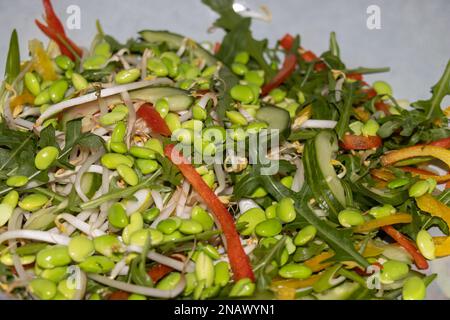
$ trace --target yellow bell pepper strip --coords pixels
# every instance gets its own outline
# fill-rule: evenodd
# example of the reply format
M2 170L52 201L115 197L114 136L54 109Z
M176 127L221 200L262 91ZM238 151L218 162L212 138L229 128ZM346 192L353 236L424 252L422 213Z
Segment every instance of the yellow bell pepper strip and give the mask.
M276 299L279 300L295 300L296 292L297 291L293 288L285 287L281 287L274 290L273 290L276 296Z
M383 253L384 249L375 245L373 242L374 241L369 241L364 249L363 253L362 254L364 258L374 257L378 256Z
M271 285L271 289L275 291L285 288L299 289L304 288L311 287L319 278L320 280L321 275L317 274L315 274L306 279L276 279L272 281Z
M32 68L36 71L42 76L43 80L48 80L52 81L57 79L57 75L53 63L47 54L41 42L35 39L29 42L29 48L32 58Z
M429 194L426 194L422 196L415 199L418 206L421 210L426 212L432 215L432 216L436 216L443 219L447 224L450 228L450 208Z
M433 240L435 244L435 253L436 257L440 257L449 256L450 254L450 237L448 236L441 236L439 237L433 237Z
M393 151L387 153L381 157L381 162L382 166L387 166L392 165L401 160L417 157L431 156L442 161L450 168L450 150L441 147L428 145L415 146ZM426 179L431 178L435 179L438 183L445 182L450 180L450 173L442 176L436 175L424 174L420 173L419 175L421 179Z
M10 106L13 109L18 106L23 105L30 105L34 103L35 98L31 93L26 90L24 90L23 93L11 99Z
M321 263L326 260L327 260L333 256L335 256L333 252L326 251L328 252L323 252L318 255L315 256L304 262L304 265L310 268L313 272L317 272L322 270L332 265L333 263L334 262L329 262Z
M390 181L395 179L395 175L389 170L385 168L381 168L379 169L374 169L370 170L370 173L372 177L383 181Z
M392 215L389 216L371 220L370 221L366 221L364 224L357 226L353 228L353 231L357 233L361 233L368 232L381 227L388 225L390 225L402 223L409 223L412 221L412 217L410 214L404 213L400 213Z

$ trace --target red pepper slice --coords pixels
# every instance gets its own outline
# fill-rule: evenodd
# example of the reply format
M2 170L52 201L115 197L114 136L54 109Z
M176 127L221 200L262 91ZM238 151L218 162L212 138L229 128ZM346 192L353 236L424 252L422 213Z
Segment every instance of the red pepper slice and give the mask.
M416 265L418 269L428 269L428 263L424 256L419 252L414 243L401 233L391 226L382 226L383 231L400 244L413 258Z
M120 290L113 292L108 298L108 300L128 300L130 293Z
M362 81L363 79L363 75L359 73L350 73L345 76L349 79L350 79L358 81Z
M72 60L74 61L75 59L74 55L72 53L61 41L58 37L56 32L51 29L43 24L37 20L35 20L35 22L39 29L51 39L56 42L61 51L61 53L67 56Z
M287 54L283 63L282 67L272 80L267 84L263 86L262 91L262 95L264 96L268 94L272 89L276 88L282 84L294 71L297 63L297 58L295 54Z
M250 278L253 282L255 277L248 257L242 247L238 233L235 227L234 219L223 204L215 194L208 186L194 168L175 147L172 143L165 147L164 153L179 169L183 175L192 186L194 190L198 193L214 215L224 235L226 243L227 251L231 267L233 271L235 281L245 278Z
M218 54L218 51L219 53L221 47L221 43L220 42L216 42L214 45L213 50L214 54Z
M430 171L423 169L412 167L406 166L404 167L400 167L401 170L407 172L424 175L435 175L437 174Z
M383 112L387 115L390 115L389 107L390 109L389 105L388 105L381 101L379 101L375 103L375 109L379 110L377 111L381 111Z
M160 115L156 109L149 103L145 103L137 110L137 115L142 118L143 118L146 123L151 129L152 131L165 136L170 136L171 132L169 128L164 120Z
M281 47L287 51L289 51L292 47L294 41L294 37L290 34L288 33L287 32L279 42Z
M174 270L174 269L168 266L161 264L157 264L153 266L147 272L150 277L154 283L158 282L161 279Z
M316 54L315 54L311 51L307 51L301 54L301 55L305 62L313 62L319 59ZM319 72L326 69L326 65L324 62L318 61L314 66L314 70L318 72Z
M428 143L428 145L441 147L446 149L450 148L450 137L446 138L444 138Z
M381 147L382 143L382 139L378 136L367 136L347 134L348 135L344 135L342 142L340 143L341 147L342 147L347 150L364 150Z

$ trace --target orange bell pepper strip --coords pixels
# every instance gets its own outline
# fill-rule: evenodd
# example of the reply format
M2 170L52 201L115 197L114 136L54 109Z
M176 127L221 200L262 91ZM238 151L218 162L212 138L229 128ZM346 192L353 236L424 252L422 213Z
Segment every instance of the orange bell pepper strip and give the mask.
M311 269L313 272L317 272L322 270L333 264L333 262L328 262L322 263L326 260L327 260L333 256L334 256L334 252L326 251L328 252L323 252L316 256L309 259L304 262L304 265Z
M174 269L168 266L161 264L156 264L149 269L147 273L155 284L157 282L161 279L174 270Z
M281 85L284 81L288 79L289 77L294 71L297 64L297 58L295 54L290 53L286 55L285 59L281 68L271 81L262 87L262 95L264 96L268 94L272 89L276 88Z
M120 290L114 292L109 295L108 300L128 300L130 293Z
M432 215L432 216L436 216L444 220L450 228L450 207L444 204L431 195L430 194L426 194L422 196L415 199L418 206L421 210L426 212Z
M438 257L450 256L450 237L448 236L440 236L438 237L433 237L433 240L435 244L435 255Z
M404 213L399 213L397 214L391 215L389 216L371 220L370 221L366 221L364 224L357 226L353 228L353 231L357 233L361 233L368 232L373 230L384 226L402 223L409 223L412 221L412 217L410 214Z
M160 115L154 107L149 103L145 103L137 110L137 115L143 119L153 132L160 134L164 136L170 136L171 132L164 119Z
M289 51L292 47L294 41L294 37L291 34L287 33L283 36L283 38L279 40L280 45L284 50Z
M383 231L396 241L412 256L415 263L418 269L428 269L428 262L424 257L418 250L413 242L393 227L391 225L382 227Z
M424 146L416 146L408 147L403 149L392 151L387 153L381 157L381 165L386 166L392 165L399 161L411 158L429 156L433 157L442 161L450 168L450 150L436 146L426 145ZM434 178L438 183L445 182L450 180L450 173L442 176L429 174L419 174L421 179Z
M278 290L286 288L298 289L303 288L311 287L322 275L318 274L315 274L306 279L281 279L273 280L271 284L271 289L275 291Z
M395 175L389 170L385 168L381 168L379 169L372 169L370 172L371 176L374 178L384 181L390 181L395 179Z
M170 144L165 147L164 152L167 157L177 166L187 181L191 184L193 188L200 196L212 212L225 238L227 251L235 281L245 278L250 278L253 282L255 279L254 274L248 257L242 247L239 235L235 226L235 221L224 205L198 173L192 164L187 161L179 151L175 149L175 145Z

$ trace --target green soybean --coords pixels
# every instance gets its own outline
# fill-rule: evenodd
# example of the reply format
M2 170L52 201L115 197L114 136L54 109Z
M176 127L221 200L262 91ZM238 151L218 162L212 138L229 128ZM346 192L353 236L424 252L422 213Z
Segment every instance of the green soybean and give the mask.
M167 67L163 62L161 59L157 58L153 57L155 58L149 58L147 61L147 68L154 74L159 77L165 77L167 76L169 72Z
M286 188L290 189L292 187L293 181L293 177L291 176L285 176L287 177L283 177L280 181L280 183L286 187Z
M426 259L431 260L435 259L436 258L435 251L436 250L434 242L432 236L425 230L420 230L417 235L416 239L416 243L419 250Z
M43 90L37 95L34 101L34 104L38 106L41 105L49 103L51 100L50 95L48 90Z
M358 210L352 209L345 209L338 213L338 219L340 224L345 227L350 227L360 225L364 223L365 221L362 215Z
M7 179L6 182L7 186L14 187L19 187L23 186L27 184L29 179L28 178L27 176L17 175L16 176L12 176Z
M102 126L109 126L115 124L120 121L124 119L127 115L126 113L120 112L110 112L103 115L99 118L99 121Z
M383 268L381 272L380 281L383 283L388 284L398 280L400 280L404 278L408 275L409 271L409 268L407 264L403 262L393 260L389 260L383 264Z
M131 68L133 69L122 70L117 73L115 77L115 82L119 84L125 84L133 82L137 80L140 76L140 69L136 68Z
M212 285L214 281L214 267L212 259L206 254L204 252L200 252L197 257L195 267L195 271L196 277L198 281L205 281L205 286L208 287Z
M138 294L132 293L134 294L131 294L128 298L128 300L147 300L146 296Z
M174 231L173 233L166 235L164 235L163 240L163 242L171 242L177 239L184 237L184 235L182 233L178 231Z
M24 77L24 80L25 86L31 94L35 95L33 96L38 96L41 91L40 84L38 78L32 73L31 72L27 72Z
M129 224L129 219L127 214L122 204L118 203L114 203L108 210L108 220L111 225L116 228L121 229L125 227Z
M246 65L245 64L234 62L231 66L232 71L236 74L241 76L247 73L248 71L248 69Z
M230 291L229 296L232 297L242 297L251 296L254 292L256 287L254 283L248 278L243 278L236 282Z
M390 85L387 82L383 81L375 81L372 86L379 96L380 95L392 95L392 89Z
M382 206L380 206L374 207L369 210L369 214L376 218L376 219L389 216L395 213L397 211L396 210L392 205L386 204Z
M14 208L7 204L3 203L1 203L0 206L0 226L2 226L6 224L9 220L13 212Z
M220 261L214 265L214 284L218 286L223 287L228 284L230 280L230 276L229 265L228 263L224 261Z
M207 212L202 208L198 206L194 206L192 209L191 214L191 219L195 221L196 221L202 225L203 230L211 230L214 225L214 221L213 219L208 212Z
M405 300L421 300L425 299L426 293L426 286L423 280L417 276L414 276L407 278L403 285L402 292L402 299Z
M128 149L125 143L123 142L110 142L109 146L111 150L112 151L116 153L123 154L127 153Z
M104 256L91 256L87 258L84 261L79 264L80 269L86 272L91 273L106 273L110 272L113 268L114 266L114 262L110 259Z
M143 229L136 231L131 235L130 240L130 244L138 246L144 246L148 238L149 236L150 238L150 244L153 245L157 245L162 242L164 237L163 233L158 230L150 228L148 229Z
M151 138L145 142L144 147L145 147L154 151L162 155L164 154L163 149L162 142L155 138Z
M245 85L235 85L235 86L231 88L230 95L231 93L232 98L243 103L247 104L251 102L255 99L255 96L252 89L249 86Z
M246 211L242 214L241 214L237 220L237 223L247 223L246 228L239 232L243 235L249 235L253 233L255 229L256 226L261 222L267 219L264 211L262 209L257 207L258 208L253 208Z
M361 129L361 133L365 136L376 136L378 131L380 127L378 123L374 120L373 119L369 119L362 127Z
M154 221L157 216L159 216L160 212L160 211L157 207L153 207L153 208L148 209L142 214L143 220L147 223Z
M277 216L277 203L273 203L272 205L268 206L265 210L266 218L269 219L276 218Z
M293 200L290 198L283 198L278 202L277 209L277 215L279 219L283 222L288 223L294 221L296 217L296 213Z
M44 279L49 280L55 283L59 282L68 276L68 269L67 265L62 267L57 267L52 269L48 269L42 270L42 271L39 276Z
M29 288L32 294L42 300L49 300L53 298L56 294L57 290L56 284L53 282L49 280L38 278L32 280L29 285Z
M194 290L197 286L197 281L196 277L194 273L188 273L185 275L186 281L186 285L183 294L184 296L188 296L191 295Z
M409 190L409 196L412 197L419 197L427 193L429 189L430 186L428 182L424 180L419 180L421 181L418 181L411 186Z
M207 117L207 112L205 109L198 105L194 105L192 108L192 110L193 118L197 120L202 120L202 121L206 119Z
M181 273L177 272L172 272L166 276L157 283L156 288L160 290L173 290L177 285L181 279Z
M123 121L119 121L114 128L111 137L111 141L114 142L123 142L124 137L125 139L126 131L126 126L124 122Z
M169 104L166 98L161 98L156 101L155 106L156 111L159 113L162 118L165 118L169 112Z
M103 235L98 237L94 238L93 242L96 253L97 252L109 258L115 258L119 255L125 251L123 250L125 250L123 245L115 235Z
M134 186L138 184L139 180L139 179L136 173L133 169L128 166L123 164L119 164L116 169L120 177L129 185Z
M48 89L49 95L51 100L53 103L57 103L63 100L66 92L68 88L68 82L65 80L56 80Z
M18 203L19 207L26 211L35 211L41 208L47 203L49 199L45 195L41 194L31 194L25 197Z
M294 244L297 246L302 246L313 240L317 233L317 229L312 224L301 229L297 234L294 239Z
M269 95L272 99L274 103L279 103L285 99L287 92L279 88L275 88L270 91Z
M141 213L137 212L134 213L130 215L130 224L123 229L122 236L124 243L128 244L130 239L130 237L134 232L143 228L144 222Z
M37 169L41 170L45 170L49 168L55 161L58 158L59 154L59 150L55 147L51 146L47 146L39 151L36 156L34 162Z
M110 153L106 153L101 157L101 161L102 165L109 169L117 169L118 166L122 164L131 167L133 166L133 160L126 156L120 154Z
M82 262L88 257L94 254L95 250L93 241L86 237L82 235L74 236L70 241L68 245L68 253L71 258L76 262Z
M155 151L145 147L136 146L132 146L129 151L131 155L132 155L137 158L144 159L155 159L156 157Z
M136 160L136 164L137 168L142 172L140 173L144 174L144 175L152 173L158 169L159 165L157 161L153 160L142 159L138 159Z
M312 270L306 266L302 264L293 263L289 263L280 268L278 273L281 277L285 278L294 279L305 279L310 277L312 273Z
M183 219L179 228L179 231L185 234L191 235L200 233L204 230L203 229L202 225L198 222L194 220L190 219Z
M247 119L239 112L237 111L228 111L227 110L226 115L232 124L243 126L246 126L248 123Z
M49 269L57 267L66 266L72 261L70 255L69 255L67 246L57 245L49 247L42 250L38 253L36 257L36 261L40 268Z
M60 55L55 58L55 62L58 67L63 70L66 70L73 69L75 66L74 62L67 56L65 55Z
M6 194L1 203L4 204L8 205L12 208L14 208L17 206L19 198L19 194L17 191L13 190Z
M389 187L387 188L394 189L399 188L409 183L410 180L406 178L398 178L389 182L387 186Z
M265 237L272 237L280 233L282 229L282 225L278 219L267 219L267 220L260 222L255 228L255 232L258 236Z
M237 53L235 57L234 58L234 62L238 63L247 64L249 61L249 57L250 59L249 53L244 51L240 51L242 52Z
M257 85L255 86L261 87L264 83L264 72L262 71L251 70L246 73L244 78L247 83L251 83Z
M108 59L111 57L111 48L110 44L106 41L103 41L101 42L95 46L94 51L94 55L102 56Z
M160 221L157 226L157 229L167 235L168 234L170 234L177 230L180 227L181 223L181 219L169 218Z

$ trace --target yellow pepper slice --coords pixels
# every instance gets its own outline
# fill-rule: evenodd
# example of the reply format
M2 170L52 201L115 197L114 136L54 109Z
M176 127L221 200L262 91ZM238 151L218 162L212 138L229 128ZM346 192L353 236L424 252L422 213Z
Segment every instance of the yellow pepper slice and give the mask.
M423 196L416 198L416 202L419 208L424 211L429 213L433 216L441 217L447 224L450 228L450 208L429 194L422 195Z
M433 240L435 244L435 253L436 257L440 257L449 256L450 254L450 237L448 236L441 236L439 237L433 237Z
M393 151L387 153L381 157L381 164L384 166L388 166L393 164L401 160L417 157L431 156L442 161L450 168L450 150L441 147L425 145L426 146L415 146ZM435 175L419 174L420 178L423 179L433 178L439 183L444 182L450 180L450 174L444 175L443 176Z
M285 288L299 289L304 288L310 287L322 276L318 274L315 274L306 279L283 279L273 280L271 285L271 289L275 291Z
M333 264L333 262L329 262L321 263L335 255L334 254L333 252L326 251L328 252L323 252L316 256L304 262L304 265L310 268L313 272L317 272L322 270Z
M383 181L390 181L395 179L395 175L389 170L385 168L382 168L378 169L373 169L369 172L372 176L373 177Z
M29 43L29 49L32 56L33 70L35 70L42 76L43 80L48 80L52 81L57 79L57 75L53 63L47 54L41 42L37 40L31 40Z
M364 224L357 226L353 228L353 231L359 233L369 232L370 231L387 225L391 225L401 223L409 223L412 221L412 217L410 214L404 213L400 213L392 215L389 216L371 220L364 223Z

